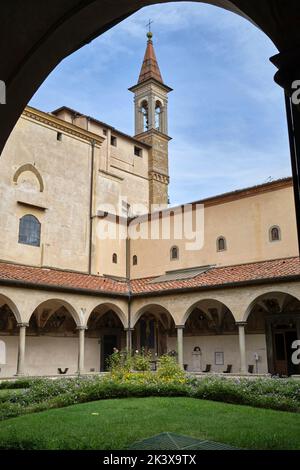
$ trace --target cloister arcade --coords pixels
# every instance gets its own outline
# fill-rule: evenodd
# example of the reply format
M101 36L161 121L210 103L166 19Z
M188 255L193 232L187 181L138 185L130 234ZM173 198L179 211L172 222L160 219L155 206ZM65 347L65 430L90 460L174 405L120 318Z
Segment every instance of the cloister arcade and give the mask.
M22 375L39 376L72 375L104 371L107 367L107 359L114 347L120 350L145 350L151 352L154 365L162 354L173 352L181 366L190 372L202 372L206 370L217 373L229 372L233 374L263 374L300 375L300 367L291 362L293 342L300 338L300 303L298 282L278 285L257 286L194 292L182 294L160 295L155 298L137 296L132 299L129 311L127 298L103 297L65 293L58 294L3 286L0 291L0 378Z

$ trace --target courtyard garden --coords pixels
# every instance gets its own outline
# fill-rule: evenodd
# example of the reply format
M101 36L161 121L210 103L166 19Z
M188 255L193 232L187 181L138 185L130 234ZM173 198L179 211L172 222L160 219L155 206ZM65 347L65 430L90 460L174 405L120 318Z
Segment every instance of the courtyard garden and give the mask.
M149 359L146 354L137 354L132 358L115 353L110 360L110 372L104 376L90 376L57 379L25 378L14 381L0 382L0 449L123 449L135 441L163 432L171 432L224 443L240 448L253 449L300 449L300 381L293 379L265 378L230 378L212 376L197 378L187 375L178 367L175 358L163 355L157 372L150 372Z

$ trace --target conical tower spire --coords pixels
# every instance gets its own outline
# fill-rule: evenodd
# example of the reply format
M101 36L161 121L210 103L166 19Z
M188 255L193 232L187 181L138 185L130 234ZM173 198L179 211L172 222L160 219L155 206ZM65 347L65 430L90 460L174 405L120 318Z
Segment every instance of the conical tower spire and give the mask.
M163 80L161 74L156 57L152 39L153 34L150 30L147 34L147 38L148 38L146 50L138 81L138 84L142 83L147 80L152 78L156 80L161 83L163 83Z

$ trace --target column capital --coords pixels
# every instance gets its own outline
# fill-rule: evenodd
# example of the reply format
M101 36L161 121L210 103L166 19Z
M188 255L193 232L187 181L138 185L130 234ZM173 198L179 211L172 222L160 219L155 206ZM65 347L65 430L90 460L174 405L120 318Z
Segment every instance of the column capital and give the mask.
M175 329L184 329L185 327L185 325L175 325Z
M295 48L286 52L281 52L270 58L270 61L278 68L278 72L276 73L274 78L276 83L286 90L286 91L290 92L293 81L300 79L300 72L299 59L300 55L299 52L299 48Z
M88 329L88 327L87 326L79 325L80 326L76 326L76 330L82 331L83 330L84 331Z
M128 328L124 328L125 333L126 332L131 331L129 332L134 332L134 328L130 328L126 327Z
M236 326L241 327L239 326L243 327L247 326L247 322L245 321L238 321L237 323L236 321Z
M29 322L20 322L22 323L17 323L17 325L19 328L22 327L29 327Z

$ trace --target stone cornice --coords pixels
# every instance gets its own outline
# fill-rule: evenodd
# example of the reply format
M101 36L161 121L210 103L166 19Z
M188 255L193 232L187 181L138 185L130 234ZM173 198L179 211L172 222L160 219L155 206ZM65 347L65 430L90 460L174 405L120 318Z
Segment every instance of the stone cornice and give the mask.
M51 114L43 112L34 108L27 106L23 112L22 116L26 117L50 127L54 128L54 129L65 133L70 135L87 141L91 143L95 142L99 146L101 146L105 139L99 135L92 133L81 128L56 117Z
M152 171L150 171L149 174L149 178L150 180L154 180L167 185L169 184L170 179L168 175L162 174L158 172Z

